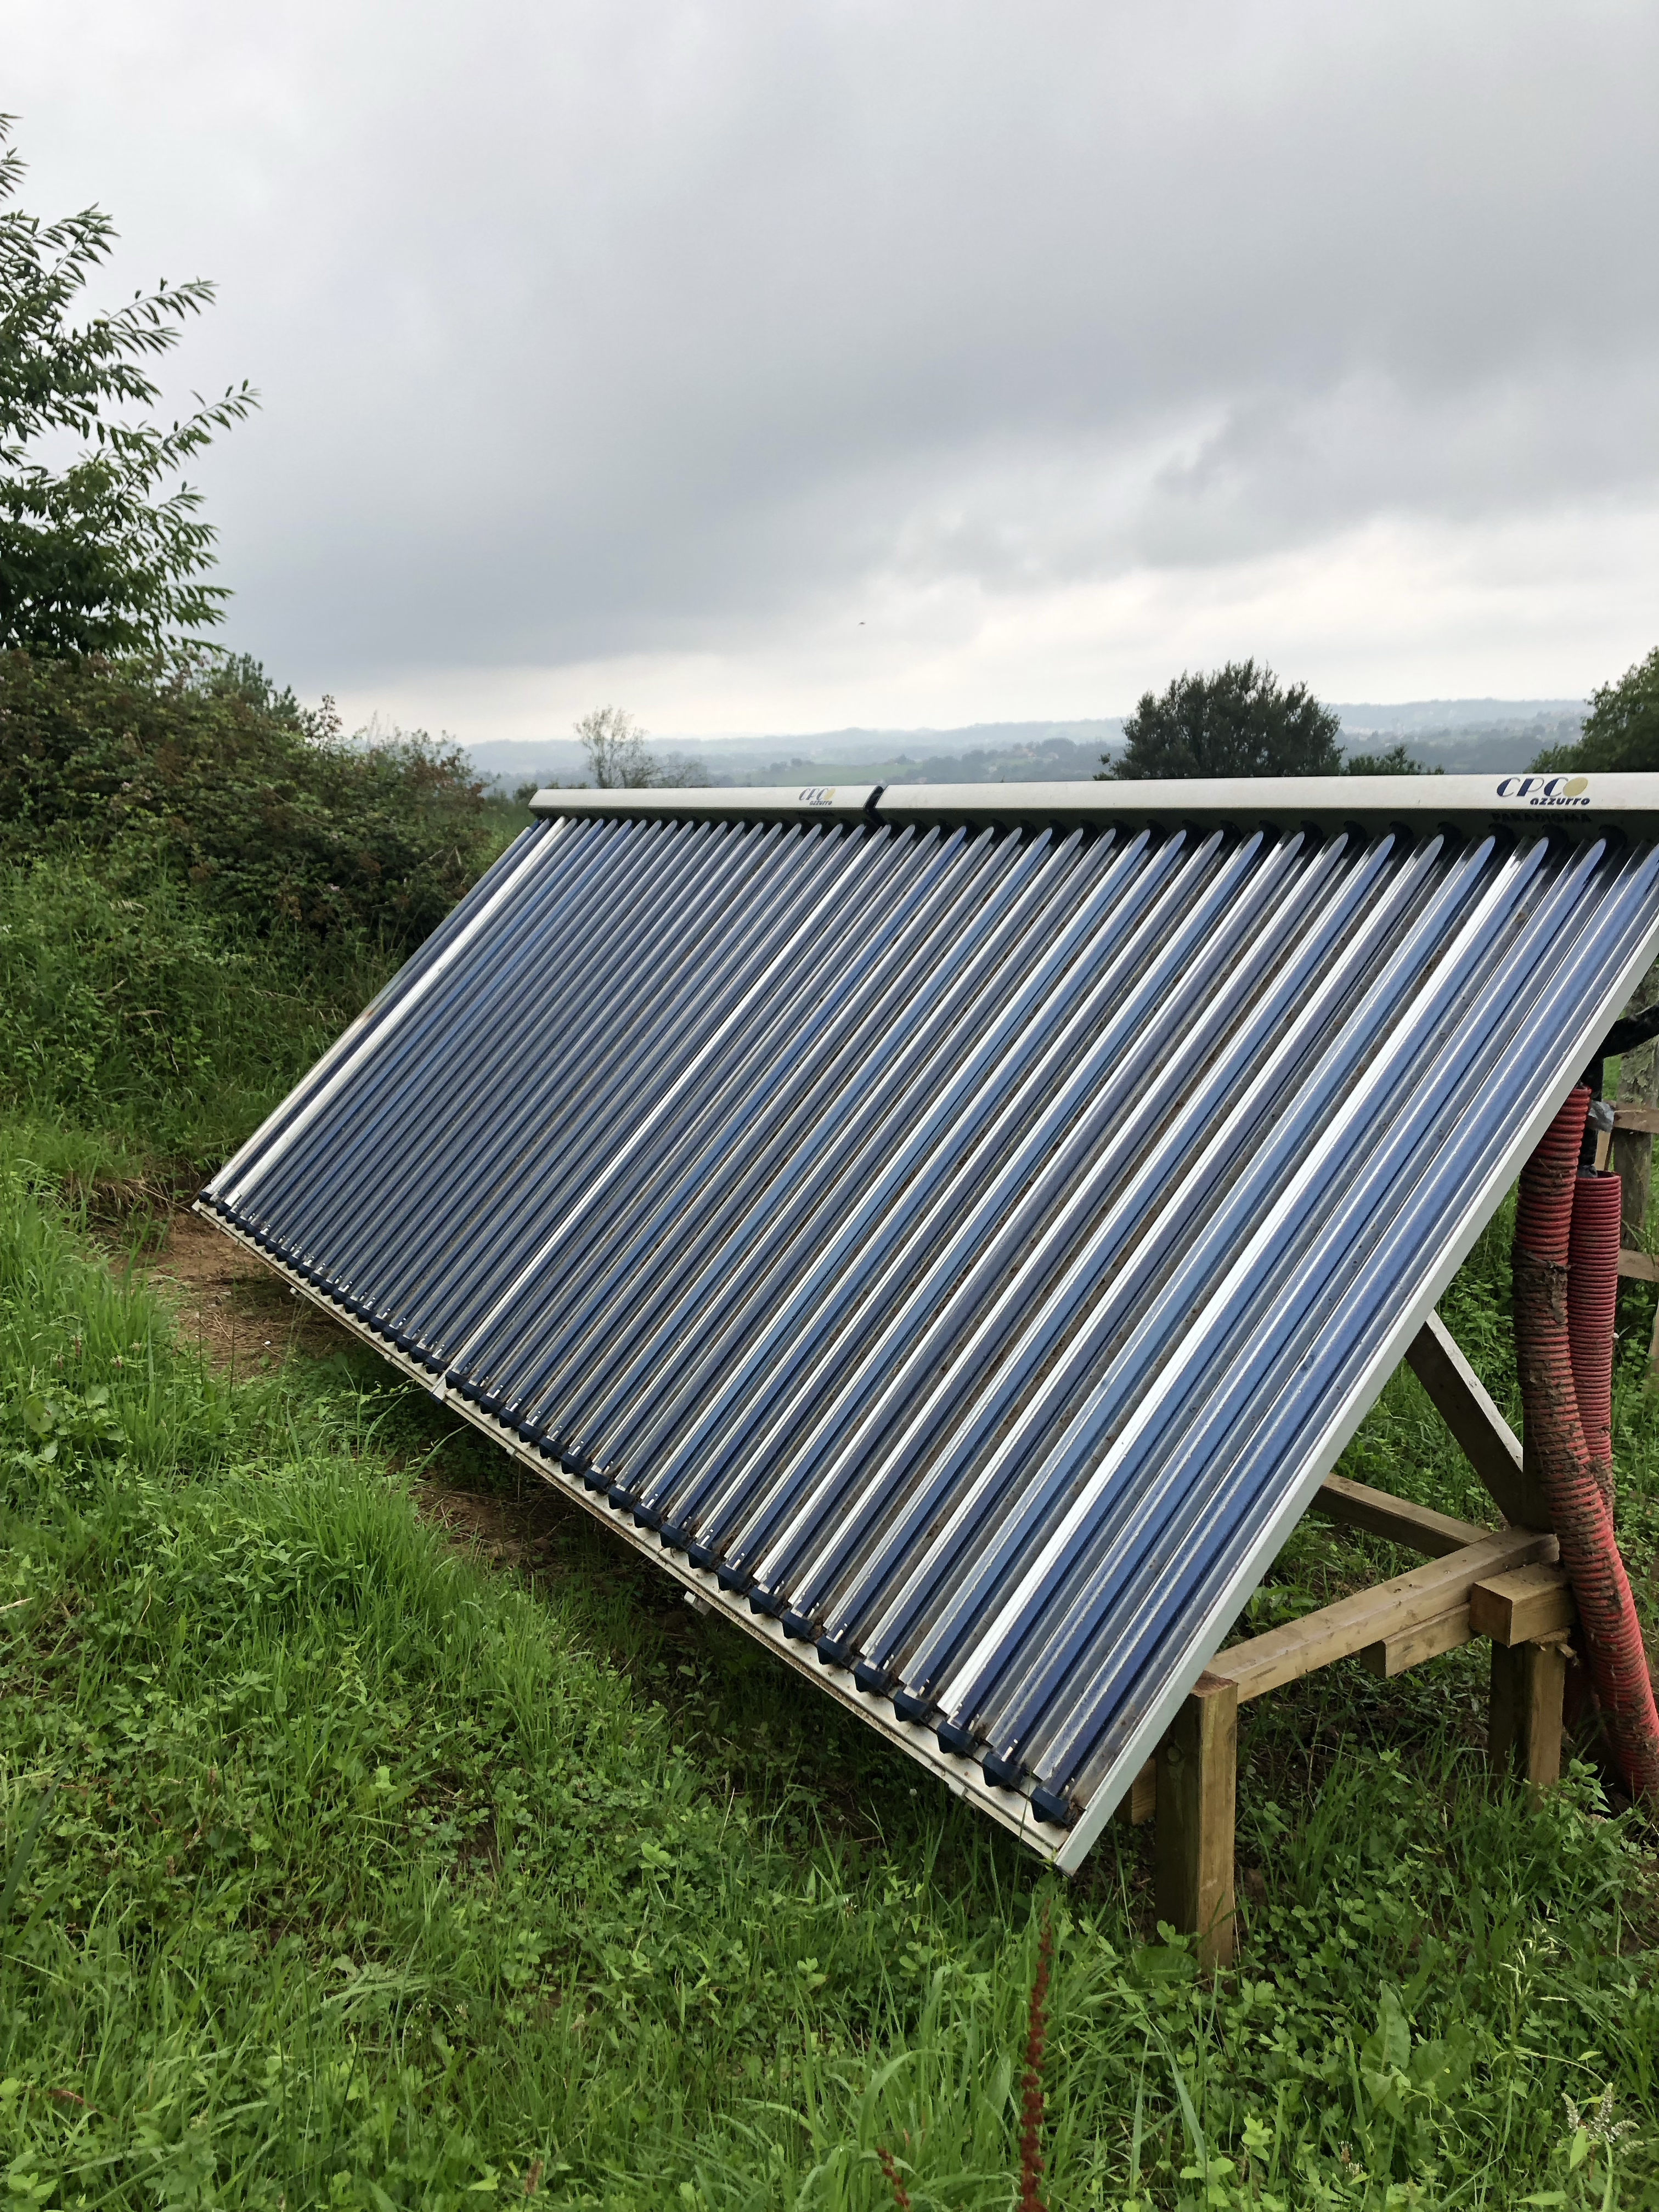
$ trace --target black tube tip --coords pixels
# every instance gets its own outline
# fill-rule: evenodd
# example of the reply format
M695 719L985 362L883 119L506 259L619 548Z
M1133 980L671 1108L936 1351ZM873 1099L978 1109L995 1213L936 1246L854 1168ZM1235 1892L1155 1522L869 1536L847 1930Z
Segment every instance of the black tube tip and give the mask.
M825 1664L849 1669L854 1665L855 1653L854 1646L849 1643L826 1634L817 1638L815 1648L821 1661Z
M969 1730L948 1721L941 1720L935 1725L935 1733L942 1748L948 1753L964 1757L972 1757L977 1747L976 1739Z
M988 1751L983 1757L982 1765L987 1778L996 1785L1011 1790L1018 1790L1024 1778L1025 1769L1017 1759L1005 1759Z
M875 1695L885 1695L890 1687L892 1678L884 1669L866 1661L860 1661L853 1669L855 1682L860 1689Z
M1075 1809L1069 1797L1062 1796L1039 1784L1033 1788L1030 1794L1030 1802L1038 1817L1057 1826L1070 1827L1075 1820Z

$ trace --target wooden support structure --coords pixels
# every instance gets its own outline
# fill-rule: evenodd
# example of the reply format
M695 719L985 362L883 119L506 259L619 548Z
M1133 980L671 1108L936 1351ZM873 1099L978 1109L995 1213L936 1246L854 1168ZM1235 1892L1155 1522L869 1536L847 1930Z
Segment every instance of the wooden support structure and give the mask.
M1209 1671L1233 1682L1243 1703L1326 1665L1459 1614L1463 1617L1462 1632L1437 1645L1442 1650L1469 1639L1468 1614L1476 1586L1513 1568L1554 1561L1558 1548L1555 1537L1535 1530L1512 1528L1484 1534L1480 1540L1219 1653L1209 1663Z
M1494 1784L1500 1785L1513 1776L1523 1782L1534 1807L1559 1777L1565 1675L1569 1656L1565 1638L1492 1645L1488 1747Z
M1121 1825L1139 1826L1153 1818L1156 1811L1156 1787L1157 1759L1155 1756L1145 1763L1135 1777L1129 1791L1121 1802L1115 1816Z
M1158 1917L1178 1930L1194 1934L1199 1965L1206 1969L1230 1964L1235 1951L1234 1844L1238 1692L1231 1681L1207 1672L1200 1677L1160 1746L1156 1765L1157 1834L1155 1897Z
M1655 1133L1659 1132L1659 1106L1621 1098L1615 1103L1612 1164L1621 1180L1621 1246L1618 1263L1620 1276L1629 1279L1659 1281L1659 1263L1642 1249L1650 1200L1652 1145ZM1657 1311L1648 1358L1650 1375L1659 1376L1659 1315Z
M1334 1474L1325 1479L1310 1510L1341 1524L1353 1526L1431 1557L1455 1552L1491 1534L1489 1529Z
M1615 1102L1612 1154L1614 1170L1620 1175L1622 1242L1639 1252L1644 1237L1650 1200L1652 1139L1659 1127L1659 1107L1622 1098Z
M1482 1581L1471 1593L1470 1608L1472 1632L1490 1637L1498 1646L1516 1646L1542 1638L1563 1636L1571 1627L1575 1617L1571 1589L1563 1568L1535 1564Z
M1494 1779L1519 1777L1535 1803L1559 1776L1567 1635L1576 1618L1558 1544L1516 1437L1437 1316L1432 1316L1407 1357L1510 1524L1494 1531L1334 1475L1325 1480L1310 1508L1325 1517L1378 1534L1423 1555L1424 1565L1215 1655L1182 1706L1154 1758L1137 1778L1118 1817L1133 1822L1156 1811L1156 1896L1158 1917L1195 1938L1197 1959L1206 1969L1226 1966L1235 1954L1233 1865L1238 1706L1340 1657L1357 1656L1373 1673L1388 1677L1484 1635L1492 1641L1489 1748Z
M1534 1497L1525 1469L1522 1446L1437 1315L1433 1312L1407 1351L1407 1360L1505 1519L1518 1525L1539 1527L1548 1519L1540 1498Z

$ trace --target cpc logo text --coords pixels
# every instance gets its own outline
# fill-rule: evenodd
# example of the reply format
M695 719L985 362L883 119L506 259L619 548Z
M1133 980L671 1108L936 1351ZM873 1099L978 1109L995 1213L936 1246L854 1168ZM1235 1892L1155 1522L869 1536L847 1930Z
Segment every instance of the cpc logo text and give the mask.
M1589 778L1583 775L1570 776L1563 775L1510 775L1498 781L1495 793L1502 799L1523 800L1530 806L1587 806L1591 803L1587 794Z

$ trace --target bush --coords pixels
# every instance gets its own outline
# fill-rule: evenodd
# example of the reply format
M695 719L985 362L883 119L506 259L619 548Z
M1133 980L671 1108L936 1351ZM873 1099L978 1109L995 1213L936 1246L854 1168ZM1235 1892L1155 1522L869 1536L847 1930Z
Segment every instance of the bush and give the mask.
M17 652L0 657L0 860L34 859L64 840L98 853L115 887L143 895L163 874L187 883L204 903L263 934L297 931L315 938L375 941L386 951L406 953L441 919L475 878L495 842L495 823L464 755L417 735L368 745L343 740L331 704L308 714L289 692L275 693L256 663L187 655L146 659L36 659Z
M0 1099L45 1127L93 1129L131 1137L139 1152L205 1165L228 1152L312 1062L381 980L385 967L346 946L320 947L293 929L262 939L238 918L210 913L189 890L162 873L138 895L125 895L102 877L95 856L73 852L33 865L0 866L0 994L10 1018L0 1028Z

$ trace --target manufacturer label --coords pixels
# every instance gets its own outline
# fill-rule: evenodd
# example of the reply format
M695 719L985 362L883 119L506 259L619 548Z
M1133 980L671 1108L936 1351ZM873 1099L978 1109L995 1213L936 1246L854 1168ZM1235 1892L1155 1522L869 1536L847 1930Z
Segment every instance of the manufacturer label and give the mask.
M1561 774L1548 775L1509 775L1497 782L1496 795L1502 799L1523 801L1531 807L1588 806L1591 804L1588 793L1589 778L1583 775L1570 776Z

